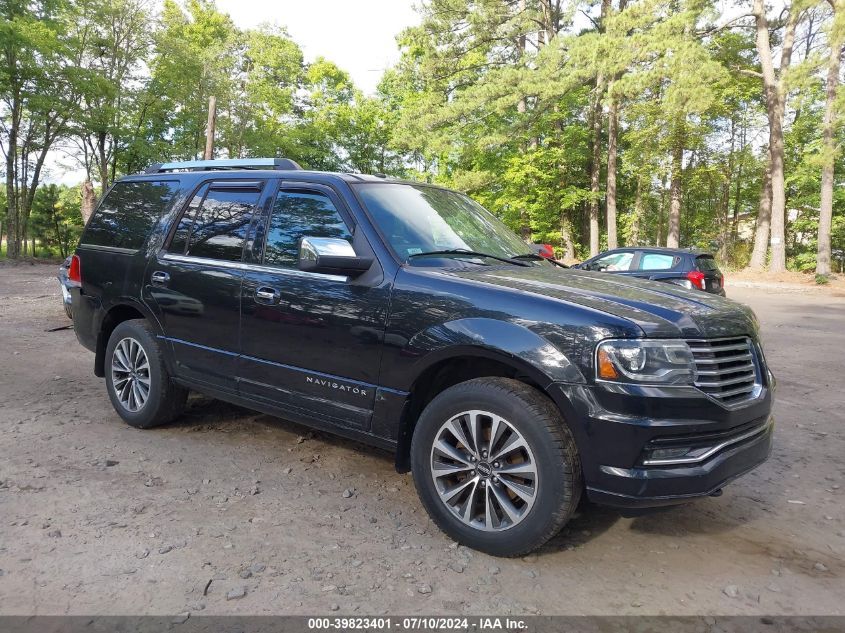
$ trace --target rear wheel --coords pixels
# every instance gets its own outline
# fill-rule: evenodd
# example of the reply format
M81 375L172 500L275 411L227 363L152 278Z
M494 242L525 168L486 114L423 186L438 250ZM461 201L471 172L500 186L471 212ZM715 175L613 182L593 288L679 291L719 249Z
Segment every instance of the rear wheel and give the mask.
M443 531L462 544L497 556L519 556L536 549L557 533L574 512L580 498L582 485L580 463L572 434L554 404L539 391L518 381L504 378L481 378L458 384L442 392L423 411L414 433L411 458L415 486L430 516Z
M136 319L120 323L111 334L106 350L106 383L109 396L114 408L124 421L136 428L149 428L167 423L179 415L184 409L188 391L172 382L165 366L159 345L147 321Z

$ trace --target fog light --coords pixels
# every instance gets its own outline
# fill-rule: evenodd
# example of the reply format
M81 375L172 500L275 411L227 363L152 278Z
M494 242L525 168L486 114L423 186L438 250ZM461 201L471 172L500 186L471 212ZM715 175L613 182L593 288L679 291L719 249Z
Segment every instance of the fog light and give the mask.
M649 457L646 461L646 463L659 460L669 460L681 458L687 455L690 449L689 447L675 447L673 448L668 448L654 449L649 452Z

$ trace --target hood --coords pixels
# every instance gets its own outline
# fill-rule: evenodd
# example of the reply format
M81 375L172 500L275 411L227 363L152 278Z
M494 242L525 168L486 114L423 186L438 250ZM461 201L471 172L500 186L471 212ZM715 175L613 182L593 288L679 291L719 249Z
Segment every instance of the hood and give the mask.
M743 335L756 336L756 319L749 308L732 300L700 291L690 290L664 282L658 282L607 273L565 269L543 265L539 266L479 267L440 270L442 274L551 298L572 305L583 306L631 321L641 328L645 335L651 337L712 338Z

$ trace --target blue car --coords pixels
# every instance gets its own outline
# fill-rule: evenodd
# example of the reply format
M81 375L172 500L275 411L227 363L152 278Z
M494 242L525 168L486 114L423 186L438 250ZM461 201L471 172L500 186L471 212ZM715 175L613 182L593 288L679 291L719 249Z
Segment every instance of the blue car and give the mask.
M712 254L694 249L683 249L652 247L632 247L615 249L604 252L572 267L577 269L615 273L627 276L666 282L719 295L725 296L725 276L720 270Z

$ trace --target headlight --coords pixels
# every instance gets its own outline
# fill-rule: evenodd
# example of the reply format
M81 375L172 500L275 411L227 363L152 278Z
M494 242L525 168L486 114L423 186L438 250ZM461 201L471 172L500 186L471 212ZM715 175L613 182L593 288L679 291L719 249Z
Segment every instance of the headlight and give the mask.
M596 352L596 375L598 380L637 384L674 385L691 384L696 380L695 358L684 340L638 339L604 340L598 346Z

